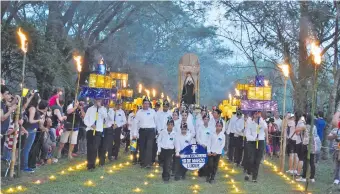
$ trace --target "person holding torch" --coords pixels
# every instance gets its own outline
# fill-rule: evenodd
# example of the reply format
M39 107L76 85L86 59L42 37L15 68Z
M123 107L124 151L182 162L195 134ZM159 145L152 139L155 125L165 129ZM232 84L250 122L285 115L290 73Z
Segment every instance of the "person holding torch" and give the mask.
M247 141L246 145L247 153L246 171L247 175L246 174L245 179L247 182L250 178L250 176L252 176L252 180L253 182L257 182L258 172L260 163L263 156L264 148L264 143L267 126L266 122L261 118L261 112L259 111L254 111L253 114L252 119L248 121L245 130L245 134Z

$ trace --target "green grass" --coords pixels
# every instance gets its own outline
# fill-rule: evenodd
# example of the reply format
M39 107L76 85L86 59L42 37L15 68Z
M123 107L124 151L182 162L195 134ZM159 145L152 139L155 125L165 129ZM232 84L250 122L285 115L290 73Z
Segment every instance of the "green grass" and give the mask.
M192 172L188 172L186 180L176 182L172 180L166 185L161 179L161 173L162 169L154 167L152 170L141 169L138 165L134 166L125 164L129 156L122 154L120 160L116 162L108 164L102 168L98 168L93 172L89 172L83 169L71 172L67 171L68 167L73 166L81 162L85 161L85 158L79 158L71 162L63 160L58 164L40 167L34 175L23 174L22 178L10 181L2 180L2 188L6 189L19 185L23 185L27 190L23 193L36 194L41 194L64 193L69 194L78 193L119 194L132 193L137 187L141 189L142 193L169 194L185 194L194 193L192 188L195 184L199 185L198 192L207 194L222 193L236 193L233 184L240 190L239 193L255 193L262 194L273 193L277 194L296 193L302 193L294 186L272 171L270 167L266 165L261 165L259 172L258 183L244 182L244 175L241 168L235 168L235 173L231 173L232 165L227 164L228 170L223 167L219 168L217 179L215 184L210 184L206 183L204 178L195 177ZM335 193L339 191L332 187L333 165L331 161L324 161L317 167L316 183L311 185L309 191L313 193ZM124 162L124 168L117 170L113 169L113 165L117 165ZM89 180L92 180L96 186L85 186L84 183ZM53 174L58 179L51 181L47 178ZM43 183L39 185L31 183L39 179ZM64 176L57 173L63 170L67 173ZM156 176L152 178L146 176L151 172ZM224 176L228 174L228 179ZM232 178L235 183L231 183ZM143 184L148 181L148 185ZM155 169L159 170L156 174ZM112 173L108 171L112 169Z

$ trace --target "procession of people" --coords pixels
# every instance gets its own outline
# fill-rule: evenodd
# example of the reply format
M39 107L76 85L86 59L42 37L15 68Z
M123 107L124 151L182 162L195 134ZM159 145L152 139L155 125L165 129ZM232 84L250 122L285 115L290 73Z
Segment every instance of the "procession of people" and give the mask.
M121 140L125 139L125 152L131 151L133 164L148 169L152 168L154 163L158 162L163 167L162 180L168 183L172 176L176 182L186 178L187 169L181 163L181 157L183 149L190 145L201 145L207 153L207 159L198 172L200 177L205 177L207 182L215 183L219 160L223 157L236 167L243 168L245 175L244 179L256 183L261 176L258 169L266 155L270 157L279 156L281 130L284 129L287 137L287 154L289 158L289 168L287 172L295 177L297 181L306 182L307 165L311 166L310 181L315 182L316 157L320 149L317 125L311 129L311 114L288 113L281 119L278 113L274 113L272 118L260 110L245 112L238 109L231 118L221 117L221 110L215 107L210 110L206 106L190 105L183 101L180 107L172 107L166 98L153 109L149 98L145 96L142 102L142 106L137 106L136 110L128 112L122 109L122 101L118 100L114 107L105 106L102 98L96 98L91 101L80 98L74 102L70 102L64 110L65 101L61 95L52 96L49 104L47 100L41 99L38 92L32 91L25 102L20 122L22 128L21 169L25 172L34 172L37 166L46 164L48 160L56 162L65 155L70 159L86 152L87 164L87 169L92 172L96 167L96 159L99 158L99 165L103 166L107 161L113 162L119 158ZM10 161L13 145L13 131L13 119L12 114L17 108L17 99L12 96L4 84L1 89L2 131L3 136L2 141L2 158ZM335 128L327 138L339 140L339 134ZM335 185L339 183L339 165L337 165L334 180ZM312 144L313 150L310 154L311 160L307 161L308 145ZM309 138L309 130L311 130L314 138ZM68 143L68 151L64 151ZM322 112L317 113L322 117ZM85 140L87 144L81 142ZM282 127L283 123L287 125Z

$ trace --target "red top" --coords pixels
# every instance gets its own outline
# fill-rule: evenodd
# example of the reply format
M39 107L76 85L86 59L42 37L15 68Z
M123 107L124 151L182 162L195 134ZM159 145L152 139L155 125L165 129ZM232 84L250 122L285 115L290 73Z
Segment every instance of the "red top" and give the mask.
M51 107L55 105L56 103L57 98L59 98L59 95L57 94L53 96L49 99L49 106Z

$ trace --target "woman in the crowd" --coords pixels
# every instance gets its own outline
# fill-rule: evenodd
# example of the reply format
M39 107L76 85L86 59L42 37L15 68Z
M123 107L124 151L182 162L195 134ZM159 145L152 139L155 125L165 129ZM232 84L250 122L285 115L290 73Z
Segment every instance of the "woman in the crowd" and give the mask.
M187 109L183 109L185 110L182 110L182 115L181 113L182 119L181 123L182 122L183 123L187 123L188 128L188 132L189 132L192 138L191 143L194 144L196 143L196 138L195 140L196 133L192 122L190 121L193 121L188 118L189 113Z
M290 174L297 174L297 166L299 161L296 153L296 140L295 125L296 127L295 120L295 115L290 113L289 112L286 116L287 122L286 132L287 142L287 152L289 155L289 162L288 164L289 168L286 172Z
M180 129L181 125L181 119L179 117L179 109L176 108L176 110L175 108L172 114L172 117L174 121L174 129L176 133L180 133L181 131L181 127Z
M221 119L217 121L216 126L216 130L209 138L207 147L208 159L208 170L206 180L207 182L212 183L214 182L216 173L217 173L218 165L222 151L225 145L225 136L223 132L222 132L224 121Z
M43 124L43 120L40 119L40 114L38 110L38 106L40 99L39 93L35 93L33 98L32 99L25 112L24 117L25 122L24 123L24 128L27 130L28 134L27 138L25 139L25 143L22 152L21 157L22 155L21 161L22 159L21 165L22 163L21 169L25 171L26 172L34 172L34 170L28 167L28 160L30 151L35 139L37 128L38 130L39 124L39 123Z
M327 139L333 141L333 147L334 151L333 155L334 167L334 184L337 185L340 183L340 120L337 127L334 127L328 136ZM333 121L337 119L338 118L333 118ZM340 110L336 111L340 113ZM334 115L337 117L339 116ZM334 124L332 125L334 126Z
M207 114L203 115L203 124L199 126L197 133L197 143L201 145L206 149L207 149L209 139L213 132L214 133L216 132L214 131L209 126L209 119L210 121L209 113L205 113ZM205 166L200 169L198 173L200 177L205 176L207 175L207 171L208 165L206 164Z
M176 133L175 144L175 161L174 159L175 167L175 182L181 179L185 180L186 176L187 169L182 166L180 162L180 153L183 149L189 145L190 145L191 140L191 136L189 132L188 134L187 128L187 124L186 123L182 123L181 127L181 131L180 133Z
M311 122L312 118L310 114L309 113L306 117L306 126L297 128L296 132L301 134L303 138L302 145L301 155L303 162L303 172L301 177L297 179L296 180L296 181L301 182L306 182L307 169L309 164L311 171L310 176L310 180L313 184L315 182L315 178L314 180L315 174L315 138L313 137L317 136L317 130L315 124L311 130ZM310 143L311 145L310 160L308 165L308 162L308 147ZM312 129L312 137L310 137L310 132Z
M303 131L306 129L306 125L305 118L300 110L295 113L295 124L296 144L296 148L295 150L299 161L298 163L297 170L297 174L295 175L300 176L301 174L301 173L303 165L302 145L303 139L303 134L300 132Z

